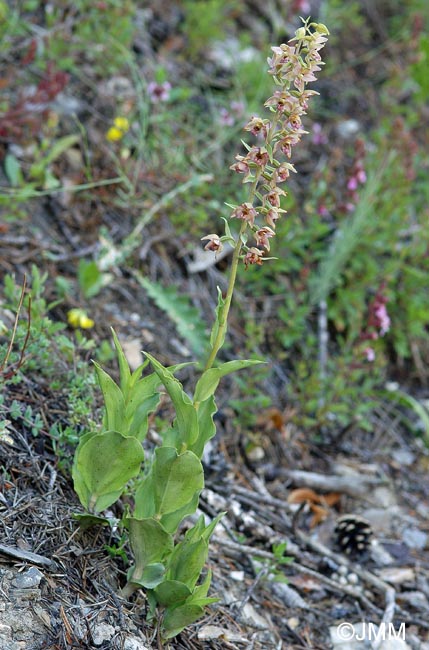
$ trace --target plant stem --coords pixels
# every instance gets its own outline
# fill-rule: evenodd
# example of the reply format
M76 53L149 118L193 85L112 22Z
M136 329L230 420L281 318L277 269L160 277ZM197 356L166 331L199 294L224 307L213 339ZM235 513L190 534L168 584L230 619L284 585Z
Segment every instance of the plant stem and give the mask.
M212 367L223 341L227 327L228 316L232 300L233 293L235 285L239 259L242 246L241 236L245 231L247 226L246 222L243 221L233 254L227 291L224 305L220 314L217 335L206 364L204 370L208 370Z
M217 334L208 359L205 366L204 371L210 369L213 365L218 352L222 345L226 332L228 324L228 317L231 305L237 275L238 265L243 244L242 237L248 226L247 222L243 220L237 239L233 254L228 285L224 305L220 314ZM254 199L261 172L259 169L252 184L249 194L249 202L253 204Z

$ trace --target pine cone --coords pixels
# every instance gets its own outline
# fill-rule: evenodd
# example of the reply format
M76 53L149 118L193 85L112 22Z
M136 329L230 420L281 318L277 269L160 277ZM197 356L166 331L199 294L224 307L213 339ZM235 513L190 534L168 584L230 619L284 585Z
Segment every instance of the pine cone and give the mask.
M336 543L344 553L350 556L355 556L362 555L368 550L373 534L371 525L367 520L357 515L349 514L341 517L336 521L335 529Z

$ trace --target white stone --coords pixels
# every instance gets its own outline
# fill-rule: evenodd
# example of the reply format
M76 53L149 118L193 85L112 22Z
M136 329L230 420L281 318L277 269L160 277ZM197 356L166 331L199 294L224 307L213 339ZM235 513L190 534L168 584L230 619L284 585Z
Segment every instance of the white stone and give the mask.
M231 571L230 574L230 578L235 581L240 582L242 582L244 579L245 574L244 571Z
M112 625L105 623L100 623L94 625L92 629L92 634L93 644L97 647L102 645L105 641L109 641L113 637L115 633L115 629Z
M150 650L147 646L143 644L141 640L134 636L128 636L124 641L123 650Z

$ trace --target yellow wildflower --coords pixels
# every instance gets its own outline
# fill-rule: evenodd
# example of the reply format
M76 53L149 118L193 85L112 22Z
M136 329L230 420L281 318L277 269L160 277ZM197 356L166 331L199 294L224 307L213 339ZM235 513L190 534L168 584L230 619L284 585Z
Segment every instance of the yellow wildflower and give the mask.
M86 313L82 309L76 308L68 311L67 316L67 320L70 325L75 328L90 329L95 325L94 321L88 317Z
M114 119L114 126L125 133L129 130L129 123L128 119L124 117L119 116Z
M112 142L120 141L122 138L129 129L129 123L128 119L124 117L119 116L114 119L113 123L114 125L109 128L106 134L106 139Z
M106 135L106 139L109 141L114 142L118 141L123 137L124 133L124 132L119 129L115 127L110 127L107 132Z

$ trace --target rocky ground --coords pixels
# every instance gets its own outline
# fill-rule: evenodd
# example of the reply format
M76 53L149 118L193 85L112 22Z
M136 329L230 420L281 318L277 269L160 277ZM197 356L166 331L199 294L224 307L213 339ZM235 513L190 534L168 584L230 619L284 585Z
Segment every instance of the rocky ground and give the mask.
M200 507L209 516L224 510L228 513L214 536L209 562L214 575L212 590L221 600L209 609L205 619L190 627L171 643L171 648L332 648L343 650L368 647L364 643L341 638L340 623L366 623L371 637L370 623L396 632L400 638L383 641L381 648L427 649L429 640L428 481L429 454L400 431L385 412L383 428L371 435L356 431L323 448L310 446L302 433L285 424L279 429L270 423L264 435L264 460L243 459L234 436L222 431L207 460L207 480ZM0 455L3 470L0 497L2 540L0 547L1 600L0 647L5 650L31 649L102 648L137 650L159 647L152 628L145 620L146 604L142 595L126 603L117 594L125 576L121 557L111 557L106 549L114 545L116 532L103 529L80 530L73 516L80 508L67 477L58 472L53 454L37 452L36 443L15 427L12 446L2 441ZM363 516L371 525L373 534L366 552L353 558L339 551L334 525L341 513ZM273 545L285 542L292 561L282 566L273 555ZM363 632L355 626L358 638Z

